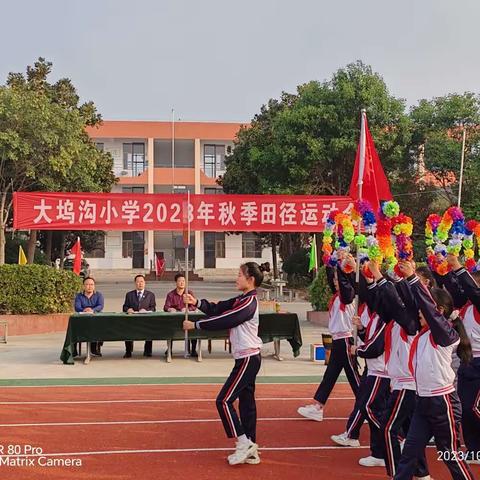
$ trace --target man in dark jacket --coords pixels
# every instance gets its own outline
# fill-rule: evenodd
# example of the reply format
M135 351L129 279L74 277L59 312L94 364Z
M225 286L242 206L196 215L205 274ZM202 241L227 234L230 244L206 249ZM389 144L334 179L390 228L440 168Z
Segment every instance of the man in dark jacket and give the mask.
M156 311L156 302L154 293L145 289L145 277L142 275L137 275L135 278L136 289L129 292L126 295L123 307L123 311L127 313L134 313L138 312L143 313L151 311L152 312ZM132 341L125 341L126 351L124 358L131 358L132 355L134 342ZM144 347L144 356L148 357L152 357L152 341L146 341Z

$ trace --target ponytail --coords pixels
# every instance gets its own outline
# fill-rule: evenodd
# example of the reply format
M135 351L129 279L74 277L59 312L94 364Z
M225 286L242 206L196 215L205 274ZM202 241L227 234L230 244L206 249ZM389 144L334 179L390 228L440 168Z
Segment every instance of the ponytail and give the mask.
M269 271L269 263L265 264L259 265L255 262L246 262L239 267L243 273L247 278L251 277L254 278L254 283L255 287L259 287L262 284L264 277L263 271Z

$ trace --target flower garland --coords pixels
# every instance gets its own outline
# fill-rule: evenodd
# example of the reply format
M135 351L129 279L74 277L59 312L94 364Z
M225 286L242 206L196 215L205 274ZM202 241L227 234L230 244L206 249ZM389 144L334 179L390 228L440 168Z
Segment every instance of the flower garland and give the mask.
M439 238L447 238L443 232L439 236L438 229L442 221L442 217L437 214L430 214L427 219L425 229L425 240L427 247L426 254L427 252L427 261L430 269L441 275L445 275L449 270L448 264L446 260L447 247Z
M377 226L374 212L370 203L366 200L357 200L354 204L352 211L352 219L358 223L363 223L365 234L359 233L354 237L354 242L359 252L360 260L362 262L371 258L378 258L380 253L375 236Z
M397 261L404 260L411 261L413 258L413 246L411 238L413 231L413 223L411 217L399 212L397 216L393 217L391 221L396 247L396 257ZM398 264L396 264L394 270L397 275L401 276L401 273L398 269Z
M392 272L398 261L395 255L395 246L392 240L392 219L398 217L400 210L399 204L394 201L388 201L383 203L380 209L378 222L377 223L377 238L382 255L387 265L388 271Z
M444 275L451 270L446 259L447 253L458 256L463 246L466 251L466 257L473 260L473 237L470 233L465 240L466 229L465 220L462 210L458 207L452 206L446 210L441 218L437 215L433 214L428 217L425 229L428 261L430 268L439 274ZM448 245L445 244L448 239ZM471 260L469 264L471 267Z
M368 277L373 278L372 274L368 268L365 262L370 259L374 259L378 262L381 262L383 257L380 250L378 242L375 236L377 229L377 225L374 211L370 203L366 200L357 200L354 204L352 211L352 219L357 222L357 225L361 223L363 224L365 233L358 233L355 237L354 242L357 248L360 265L364 275Z
M348 252L350 249L350 245L355 237L354 228L350 216L338 211L334 211L329 214L326 222L323 234L322 249L323 254L322 258L324 265L335 267L338 263L337 250L344 250ZM346 264L343 268L346 273L350 273L354 269L350 266ZM335 247L335 252L333 249L333 236L336 231L337 238L334 245Z
M473 272L476 267L476 263L474 257L474 238L473 240L474 233L477 223L475 220L471 220L465 223L465 227L464 236L463 240L462 245L464 249L465 261L465 266L469 272Z

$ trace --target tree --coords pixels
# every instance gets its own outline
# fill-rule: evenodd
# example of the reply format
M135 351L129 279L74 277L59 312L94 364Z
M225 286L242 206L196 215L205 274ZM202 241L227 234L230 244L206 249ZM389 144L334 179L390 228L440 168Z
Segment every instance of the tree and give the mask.
M337 71L328 82L312 81L299 86L295 94L283 93L279 100L271 99L254 118L249 128L244 128L239 132L233 152L226 158L226 172L220 182L227 193L292 194L345 195L350 184L359 134L360 110L366 108L372 133L382 162L391 180L400 177L404 166L408 164L407 146L410 139L410 121L406 114L404 101L391 95L380 75L373 72L371 68L359 61ZM280 244L285 243L288 248L280 248L284 259L305 243L298 234L281 236Z
M378 152L387 171L395 172L400 166L400 161L405 159L405 146L409 138L409 120L405 113L404 101L393 97L389 92L382 78L361 62L357 62L337 71L329 82L312 81L298 87L295 95L283 94L280 100L270 100L253 120L250 128L243 129L239 134L233 152L226 160L227 171L221 182L226 190L262 193L325 194L345 194L349 186L359 134L360 109L365 107Z
M424 227L427 216L433 212L441 213L451 205L457 204L458 196L463 128L466 130L466 140L462 206L468 218L480 218L480 99L478 95L467 92L463 94L450 94L429 100L423 99L410 110L412 134L409 149L411 155L408 169L411 175L405 175L402 181L395 184L395 192L405 195L404 209L414 220L414 237L419 248L415 249L419 258L423 257L424 249Z
M33 67L27 67L26 75L19 73L10 73L5 86L0 87L0 189L2 193L0 200L0 264L4 263L5 229L10 219L13 192L25 190L69 191L110 191L115 179L112 171L113 161L110 155L98 150L85 132L86 125L94 125L101 121L101 117L97 112L93 101L79 105L79 98L70 79L61 79L52 85L48 80L52 64L40 57ZM29 260L33 259L36 232L32 232L29 243Z
M411 109L411 115L413 127L411 148L416 154L415 159L419 168L424 169L433 176L434 184L440 188L441 192L450 203L455 203L457 199L460 165L462 134L465 127L467 135L465 162L467 168L477 160L477 148L480 138L480 132L478 128L480 124L480 97L468 92L462 95L458 94L451 94L441 97L437 97L428 101L424 99L416 106Z

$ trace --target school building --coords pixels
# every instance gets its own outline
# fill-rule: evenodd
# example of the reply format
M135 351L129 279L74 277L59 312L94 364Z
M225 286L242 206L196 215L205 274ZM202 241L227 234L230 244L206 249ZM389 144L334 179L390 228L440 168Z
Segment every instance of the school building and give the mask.
M105 121L98 127L89 128L88 133L99 149L109 152L114 160L113 168L118 181L111 192L140 193L173 193L218 194L223 193L216 180L225 172L225 156L233 147L233 141L242 124L237 123L187 122L120 121ZM183 244L182 231L107 231L104 240L85 256L92 269L142 269L149 270L154 268L155 252L161 252L164 258L167 271L184 269L185 252ZM271 261L271 250L263 248L257 237L252 233L228 234L224 232L191 232L190 268L200 275L224 270L225 274L237 268L243 262L251 260L259 262Z

